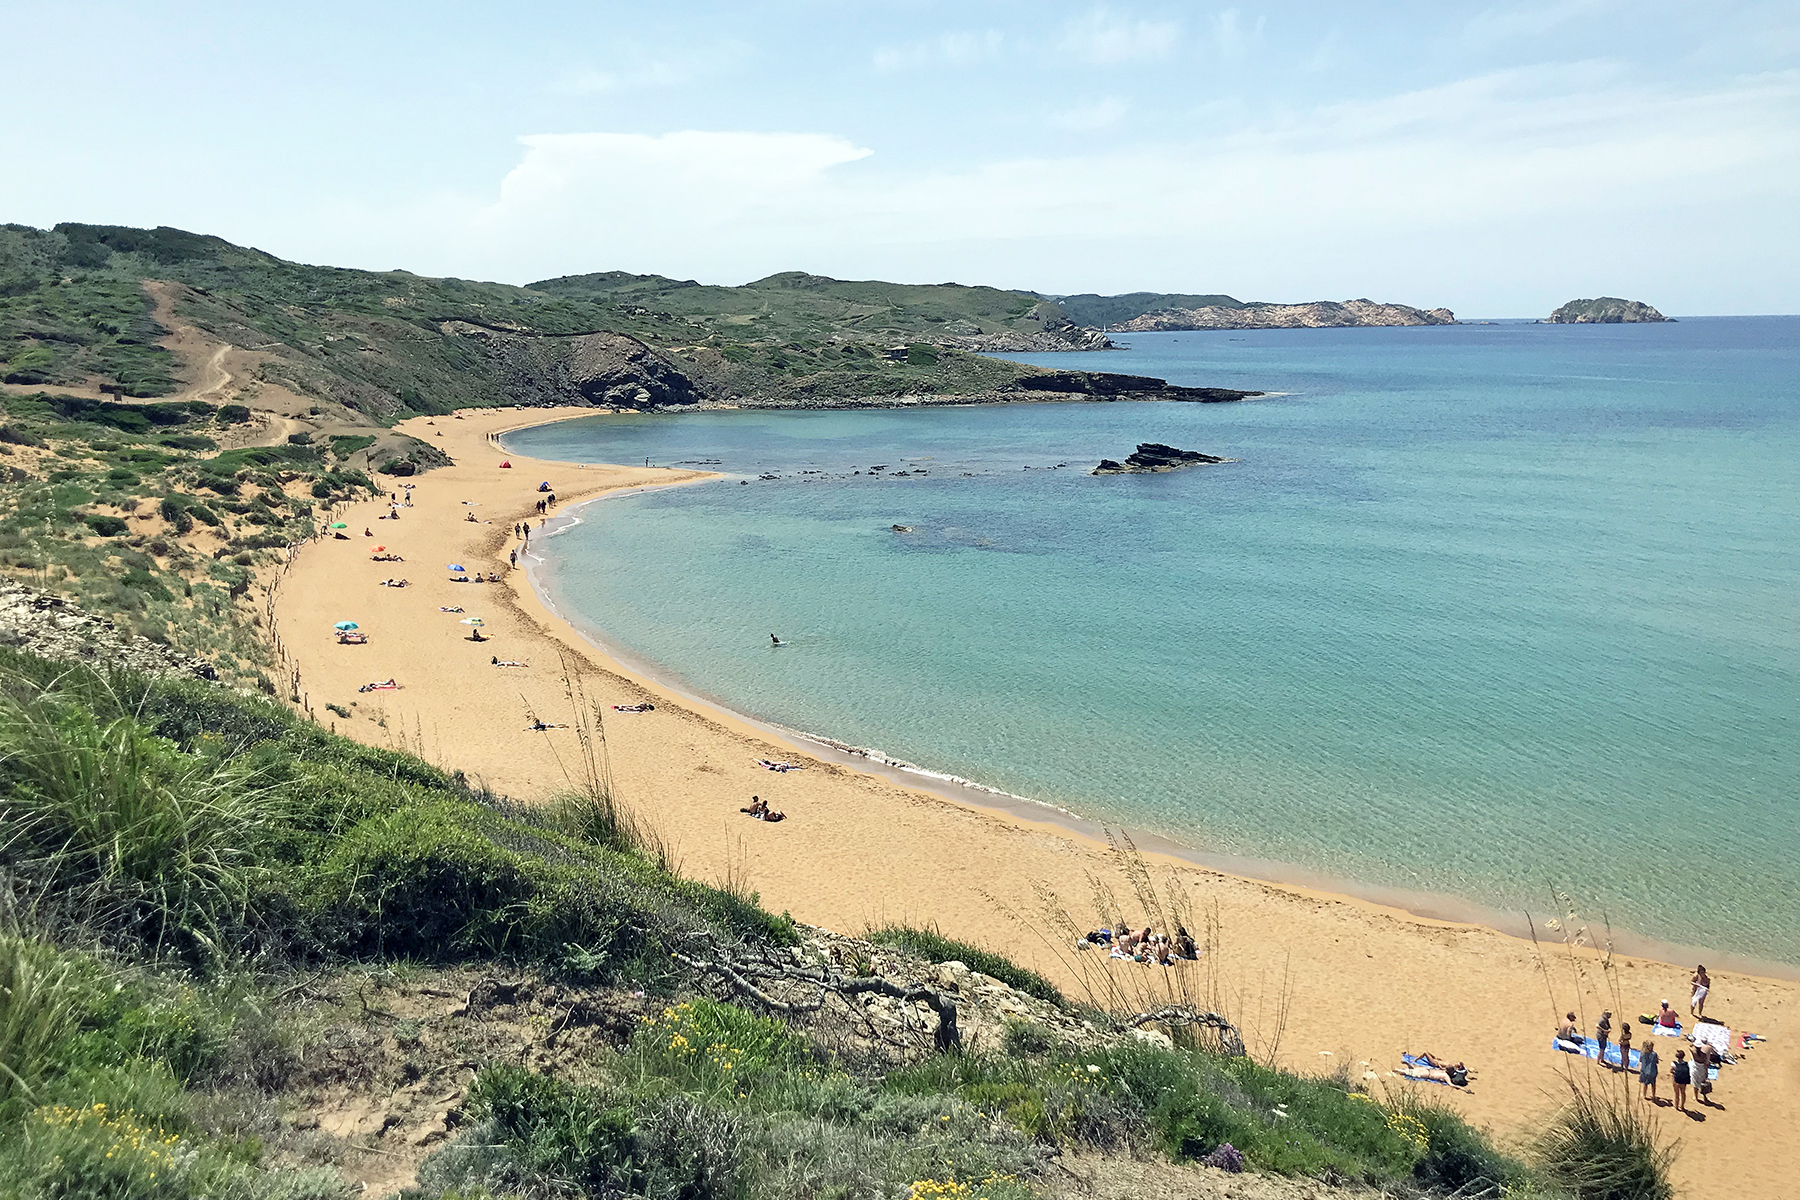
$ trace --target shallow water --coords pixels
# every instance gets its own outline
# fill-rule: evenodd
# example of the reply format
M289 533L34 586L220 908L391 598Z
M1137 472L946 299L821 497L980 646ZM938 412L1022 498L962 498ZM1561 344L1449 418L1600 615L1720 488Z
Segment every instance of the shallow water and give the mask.
M1589 916L1659 938L1800 963L1800 728L1800 318L1727 318L1654 326L1497 326L1136 335L1129 353L1040 356L1037 361L1292 393L1238 404L1061 404L812 413L741 412L600 418L521 431L505 439L517 452L562 460L707 464L730 480L587 506L584 523L549 543L548 585L608 637L742 711L1221 852L1285 861L1345 879L1452 894L1494 909L1548 911L1560 888ZM1145 440L1241 459L1168 475L1097 478L1084 473L1101 457L1121 458Z

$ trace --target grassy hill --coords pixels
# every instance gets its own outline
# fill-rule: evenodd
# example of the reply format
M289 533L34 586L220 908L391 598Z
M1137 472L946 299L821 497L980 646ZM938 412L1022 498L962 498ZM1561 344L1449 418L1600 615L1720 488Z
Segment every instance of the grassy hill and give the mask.
M147 230L65 223L50 230L0 226L0 380L19 385L111 384L133 397L164 396L176 391L179 365L165 347L145 280L173 283L171 316L258 358L254 379L377 422L474 406L584 402L637 405L870 402L901 395L977 395L1014 387L1034 369L974 356L956 342L995 334L1056 341L1067 320L1035 295L979 287L850 283L790 272L734 289L616 273L567 277L528 287L296 264L216 238L168 228Z
M1227 295L1168 294L1145 292L1135 292L1111 296L1103 296L1092 293L1057 297L1056 302L1071 321L1082 326L1099 327L1122 323L1147 313L1175 309L1192 309L1211 306L1230 308L1245 308L1247 304Z

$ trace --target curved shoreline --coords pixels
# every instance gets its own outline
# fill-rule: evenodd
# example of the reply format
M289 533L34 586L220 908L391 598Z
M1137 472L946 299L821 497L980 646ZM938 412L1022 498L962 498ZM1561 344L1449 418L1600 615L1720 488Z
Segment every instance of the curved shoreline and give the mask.
M1115 836L1123 836L1142 851L1251 882L1295 888L1395 910L1422 920L1483 927L1513 939L1534 940L1534 922L1546 914L1502 910L1459 895L1369 882L1280 860L1201 849L1171 836L1087 817L1071 809L886 755L876 748L854 746L821 733L795 729L738 709L666 667L619 643L597 624L577 612L543 575L549 563L543 556L526 555L526 579L540 603L609 661L691 705L700 706L818 759L1011 820L1050 825L1102 849ZM1800 982L1800 965L1719 948L1662 940L1634 930L1613 928L1607 941L1611 951L1668 963L1705 961L1735 972ZM577 500L547 522L546 541L584 522L578 510L671 487L721 482L729 476L708 472L704 477L611 490ZM495 432L496 445L505 434L538 426L530 422Z

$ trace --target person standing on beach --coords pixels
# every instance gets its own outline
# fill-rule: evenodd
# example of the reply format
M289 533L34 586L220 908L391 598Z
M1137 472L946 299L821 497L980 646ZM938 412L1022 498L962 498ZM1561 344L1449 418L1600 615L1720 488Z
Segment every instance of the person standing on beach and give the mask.
M1687 1093L1691 1075L1691 1068L1684 1051L1677 1049L1671 1069L1671 1078L1675 1095L1675 1111L1686 1113Z
M517 565L518 553L517 549L513 549L509 554L510 565L516 569Z
M1632 1036L1632 1026L1630 1020L1621 1023L1618 1042L1620 1055L1620 1064L1621 1070L1629 1071L1631 1066L1630 1059Z
M1657 1079L1660 1062L1653 1040L1647 1040L1640 1054L1640 1069L1639 1074L1642 1098L1659 1104L1657 1093Z
M1612 1026L1611 1021L1612 1015L1610 1011L1604 1011L1596 1027L1595 1037L1597 1044L1597 1058L1602 1066L1606 1066L1606 1054L1609 1044Z
M1699 964L1692 978L1693 990L1690 1002L1690 1014L1697 1018L1704 1016L1705 1001L1710 990L1711 981L1704 964Z

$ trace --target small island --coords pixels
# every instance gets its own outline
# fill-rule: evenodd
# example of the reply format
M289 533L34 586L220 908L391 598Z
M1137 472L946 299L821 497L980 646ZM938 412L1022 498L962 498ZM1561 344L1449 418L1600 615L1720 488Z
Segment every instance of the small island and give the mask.
M1236 460L1194 451L1187 451L1163 444L1143 443L1122 463L1109 459L1103 459L1090 475L1106 475L1167 472L1197 465L1235 462Z
M1572 300L1554 311L1546 323L1642 323L1663 322L1671 320L1652 307L1641 302L1612 297Z

